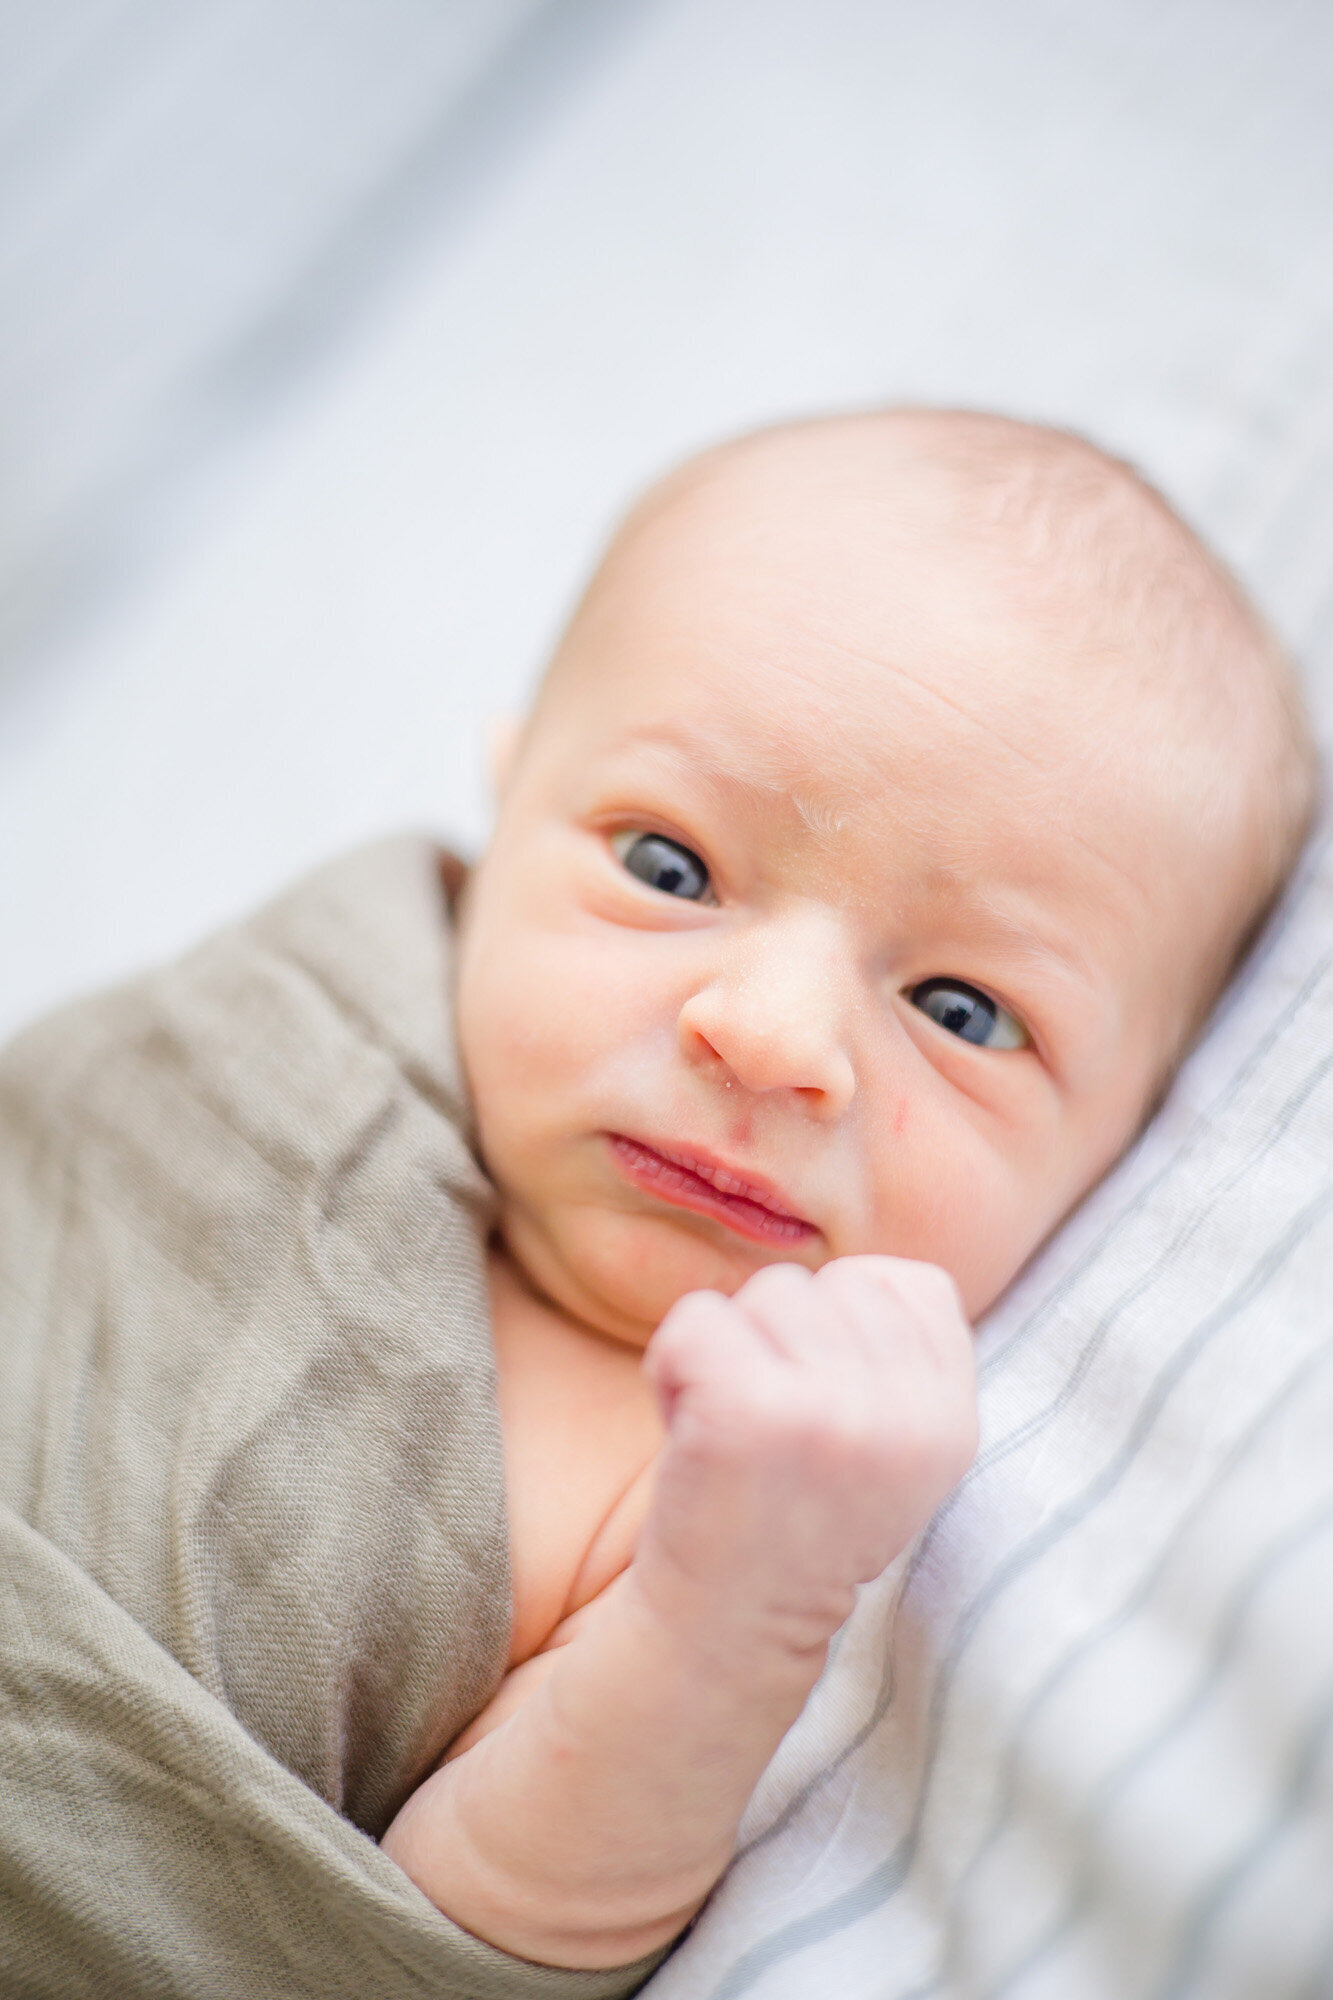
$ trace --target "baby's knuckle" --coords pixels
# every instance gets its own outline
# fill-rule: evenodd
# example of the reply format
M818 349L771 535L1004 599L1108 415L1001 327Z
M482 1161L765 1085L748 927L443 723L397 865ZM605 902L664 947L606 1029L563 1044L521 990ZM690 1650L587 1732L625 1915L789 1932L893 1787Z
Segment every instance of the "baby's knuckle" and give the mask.
M952 1274L939 1265L919 1262L913 1266L913 1284L917 1289L917 1296L923 1305L951 1318L965 1322L966 1317L960 1290Z
M828 1325L829 1315L819 1296L811 1290L812 1275L799 1267L771 1267L773 1278L760 1289L752 1279L736 1296L736 1302L745 1312L748 1324L760 1331L776 1336L791 1356L817 1356L820 1350L821 1335Z
M886 1329L894 1325L914 1327L929 1346L951 1345L961 1338L971 1342L960 1293L951 1275L938 1265L904 1258L868 1255L836 1260L821 1271L831 1292L865 1296L871 1290L883 1304Z
M659 1324L653 1337L653 1345L673 1345L691 1338L728 1309L729 1302L718 1292L701 1290L683 1294L668 1310Z
M813 1274L803 1266L787 1262L762 1267L749 1277L733 1296L734 1303L750 1308L773 1304L788 1305L802 1299L809 1287Z

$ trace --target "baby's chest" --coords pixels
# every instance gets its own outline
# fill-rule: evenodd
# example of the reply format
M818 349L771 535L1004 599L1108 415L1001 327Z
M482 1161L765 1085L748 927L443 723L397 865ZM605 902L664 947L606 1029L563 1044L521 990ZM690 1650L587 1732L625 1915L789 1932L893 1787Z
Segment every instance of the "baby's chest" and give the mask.
M599 1593L630 1560L647 1502L652 1468L663 1434L655 1400L642 1375L637 1353L588 1335L502 1279L491 1286L506 1474L514 1605L510 1666L532 1656L562 1621Z

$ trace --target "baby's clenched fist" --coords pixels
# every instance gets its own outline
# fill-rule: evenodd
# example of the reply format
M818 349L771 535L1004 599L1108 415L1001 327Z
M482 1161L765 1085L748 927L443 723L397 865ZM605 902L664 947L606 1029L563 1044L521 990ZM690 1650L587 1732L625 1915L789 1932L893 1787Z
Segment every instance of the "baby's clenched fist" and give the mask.
M922 1527L971 1462L977 1438L972 1338L952 1281L938 1267L886 1256L835 1259L814 1274L797 1265L766 1266L729 1299L714 1291L688 1294L669 1311L647 1349L645 1365L661 1401L669 1435L634 1568L640 1588L672 1618L703 1621L722 1638L774 1641L797 1651L819 1651L852 1608L856 1586L877 1576Z

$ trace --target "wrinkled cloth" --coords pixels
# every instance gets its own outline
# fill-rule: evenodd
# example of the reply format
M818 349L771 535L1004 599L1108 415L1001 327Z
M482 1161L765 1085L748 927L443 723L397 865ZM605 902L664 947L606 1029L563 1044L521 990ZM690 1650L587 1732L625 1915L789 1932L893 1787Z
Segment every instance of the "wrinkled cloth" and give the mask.
M497 1687L507 1664L511 1598L501 1450L483 1258L493 1194L473 1159L451 1028L447 859L426 840L402 839L350 856L167 969L62 1012L22 1035L0 1060L0 1987L29 1995L254 1994L608 1997L632 1992L654 1962L595 1975L532 1966L479 1942L443 1918L373 1844L410 1790Z

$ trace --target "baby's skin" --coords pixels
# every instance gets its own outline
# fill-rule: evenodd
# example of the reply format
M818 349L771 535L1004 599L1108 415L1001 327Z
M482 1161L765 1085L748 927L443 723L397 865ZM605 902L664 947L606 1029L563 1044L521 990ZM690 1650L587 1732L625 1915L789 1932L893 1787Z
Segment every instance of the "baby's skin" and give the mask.
M1147 488L1080 442L997 420L915 413L788 427L707 456L664 484L632 515L580 608L503 775L497 829L461 907L458 1020L482 1152L502 1204L490 1271L516 1591L511 1670L499 1693L398 1815L383 1845L449 1917L517 1956L573 1968L625 1963L674 1937L718 1880L755 1781L804 1703L858 1590L905 1549L970 1463L978 1437L970 1325L1133 1137L1296 849L1309 807L1309 763L1282 661L1231 583Z

